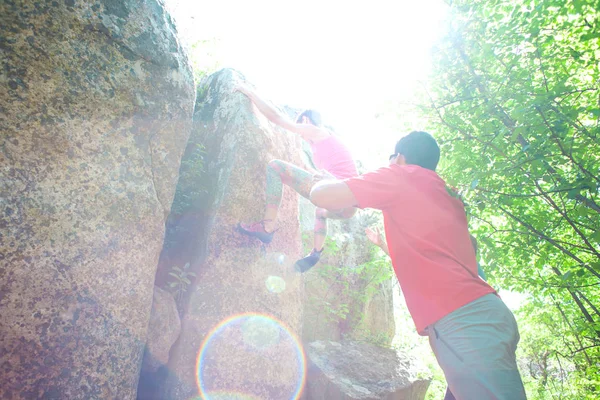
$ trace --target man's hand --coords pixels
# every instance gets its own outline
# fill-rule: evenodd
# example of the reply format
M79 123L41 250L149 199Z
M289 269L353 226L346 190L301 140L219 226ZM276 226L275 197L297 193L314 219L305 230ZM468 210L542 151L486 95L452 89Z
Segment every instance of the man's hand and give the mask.
M374 244L379 247L389 256L389 249L386 242L384 237L381 232L379 228L375 228L375 230L366 227L365 232L369 240Z
M384 241L380 231L378 227L374 229L368 228L365 229L365 232L369 240L374 244L379 247L382 247Z

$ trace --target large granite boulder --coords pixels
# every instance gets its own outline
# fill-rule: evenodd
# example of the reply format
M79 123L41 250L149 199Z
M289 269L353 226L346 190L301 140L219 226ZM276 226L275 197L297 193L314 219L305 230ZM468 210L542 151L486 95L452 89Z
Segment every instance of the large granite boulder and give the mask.
M58 1L18 0L0 2L0 133L0 345L0 399L133 399L135 395L152 301L154 277L164 235L164 225L174 194L181 158L190 132L195 94L192 73L186 56L179 46L174 25L159 0L136 1L132 0Z
M305 288L304 297L305 305L303 323L303 341L330 340L337 341L347 338L372 341L385 346L390 345L395 334L395 324L393 304L393 284L396 280L391 268L391 263L382 258L373 265L373 255L374 247L365 235L365 228L371 226L376 220L371 213L360 212L350 220L328 220L328 240L320 262L305 274ZM300 199L301 225L307 248L312 246L315 207L308 200ZM368 269L363 267L370 262Z
M317 341L309 344L306 350L309 361L309 369L307 381L307 400L373 400L377 399L394 400L424 400L431 379L424 368L401 352L364 343L351 341L336 342L324 341Z
M174 267L181 268L190 262L189 271L196 275L178 303L183 313L181 336L171 353L168 380L163 399L187 399L201 394L213 398L250 398L273 399L292 398L302 385L303 357L296 335L301 331L302 299L302 276L294 271L293 264L301 254L297 194L285 186L280 213L279 229L271 243L267 246L236 231L237 222L253 222L261 219L265 208L265 180L267 162L276 158L299 164L300 140L296 135L276 128L260 115L253 113L250 101L242 94L232 92L233 87L243 79L237 72L225 69L214 74L199 86L192 133L183 161L184 166L200 165L200 158L195 158L199 147L204 148L201 163L204 171L198 175L182 169L176 200L179 209L169 217L166 245L159 264L164 271L158 280L168 284L168 271Z

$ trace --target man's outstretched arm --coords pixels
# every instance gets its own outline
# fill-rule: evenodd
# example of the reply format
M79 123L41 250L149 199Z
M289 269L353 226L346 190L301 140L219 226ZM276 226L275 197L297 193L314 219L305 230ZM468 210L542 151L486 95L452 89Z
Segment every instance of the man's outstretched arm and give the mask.
M244 85L239 85L233 89L242 93L248 97L256 106L261 113L268 119L275 124L300 135L304 140L316 141L320 140L328 136L328 132L322 128L309 124L299 124L293 122L283 115L273 106L261 98L250 88Z
M313 186L310 195L310 199L316 206L330 210L337 210L350 207L367 208L372 208L382 210L392 207L396 202L396 198L402 190L396 175L392 169L387 167L355 177L343 180L324 179Z

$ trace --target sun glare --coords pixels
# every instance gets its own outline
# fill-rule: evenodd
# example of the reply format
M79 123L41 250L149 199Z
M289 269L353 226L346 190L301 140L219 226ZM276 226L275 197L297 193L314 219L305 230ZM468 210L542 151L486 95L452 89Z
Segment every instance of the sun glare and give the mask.
M400 101L410 95L419 80L424 78L429 71L431 47L440 33L447 7L442 0L349 2L308 0L300 2L261 0L250 2L239 0L225 0L217 2L201 2L190 0L168 0L168 4L178 24L180 33L188 43L200 39L218 39L218 53L222 66L238 69L252 82L263 95L278 104L285 104L299 108L317 108L356 153L355 157L367 162L373 148L385 147L384 153L399 133L391 131L376 117L385 102Z

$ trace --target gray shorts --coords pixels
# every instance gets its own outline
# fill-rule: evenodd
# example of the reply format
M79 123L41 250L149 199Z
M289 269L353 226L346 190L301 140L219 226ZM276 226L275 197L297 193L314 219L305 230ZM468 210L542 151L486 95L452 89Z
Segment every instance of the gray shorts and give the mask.
M444 372L449 387L457 400L485 400L489 399L508 400L517 400L526 399L524 388L516 362L515 352L519 338L518 328L513 314L496 294L488 294L452 312L427 328L430 344L439 364Z

